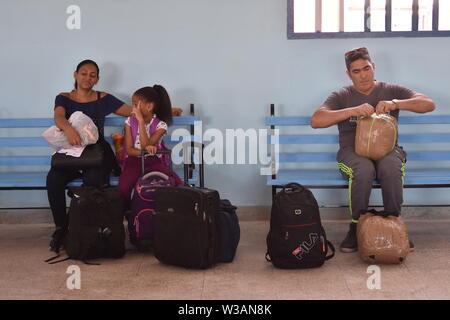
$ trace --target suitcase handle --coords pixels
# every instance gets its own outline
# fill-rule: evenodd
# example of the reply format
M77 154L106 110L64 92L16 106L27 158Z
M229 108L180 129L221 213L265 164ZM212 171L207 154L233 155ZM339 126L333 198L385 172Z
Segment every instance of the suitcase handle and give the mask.
M204 161L203 154L204 144L200 142L194 141L190 141L192 142L186 142L182 143L182 147L184 160L185 180L185 183L188 184L186 179L189 172L188 173L189 166L185 163L189 163L193 161L192 160L193 154L192 149L198 149L200 158L199 161L199 172L200 184L200 188L204 188Z
M141 150L141 176L144 176L145 170L145 163L144 165L145 156L149 154L147 150L143 149L145 150ZM158 149L155 154L155 155L162 154L166 154L171 155L172 151L169 149L166 150L162 149ZM170 165L169 169L171 174L173 171L172 162L170 158Z

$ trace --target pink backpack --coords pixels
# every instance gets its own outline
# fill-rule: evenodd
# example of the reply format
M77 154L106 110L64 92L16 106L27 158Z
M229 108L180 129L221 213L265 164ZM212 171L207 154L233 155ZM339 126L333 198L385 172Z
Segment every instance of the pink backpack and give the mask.
M134 117L130 117L130 125L132 137L133 145L134 145L137 136L139 125L138 120ZM119 164L123 170L125 160L128 156L126 149L126 138L124 141L121 153L118 159ZM161 120L159 118L155 117L152 122L150 126L148 134L150 136L156 132L157 127ZM166 154L162 154L161 159L164 165L169 168L171 159L170 160L170 155ZM168 150L163 141L161 143L156 145L157 148L163 150Z

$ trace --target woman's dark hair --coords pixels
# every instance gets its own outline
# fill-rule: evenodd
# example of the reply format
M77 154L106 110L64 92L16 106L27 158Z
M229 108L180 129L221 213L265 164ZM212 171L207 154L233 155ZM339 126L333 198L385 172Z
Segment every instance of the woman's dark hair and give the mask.
M77 65L76 72L79 72L80 68L85 65L90 64L91 64L95 66L97 71L97 78L99 75L99 68L96 62L92 60L87 59L82 61ZM76 90L77 88L77 84L76 80L74 84L75 88Z
M147 102L151 102L155 103L155 108L154 113L160 120L166 122L169 126L172 122L172 107L169 95L164 87L160 85L155 85L152 87L144 87L137 90L134 95L138 96Z

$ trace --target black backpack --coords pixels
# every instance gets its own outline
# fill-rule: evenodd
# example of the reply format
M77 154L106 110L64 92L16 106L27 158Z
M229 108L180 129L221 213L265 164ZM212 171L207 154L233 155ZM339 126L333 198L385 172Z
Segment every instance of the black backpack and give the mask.
M49 263L52 264L64 261L70 259L80 260L87 264L93 264L86 260L98 258L120 258L124 256L125 252L125 231L123 223L124 213L124 202L123 197L117 187L94 187L82 186L80 187L69 187L69 195L72 199L70 204L69 213L69 231L65 241L64 248L69 258ZM46 260L49 262L58 257L58 256Z
M298 269L319 267L323 265L325 261L330 259L334 256L335 250L333 244L326 239L326 234L321 222L318 204L314 196L311 191L297 183L291 183L284 186L282 190L275 195L271 213L270 228L267 238L267 250L266 259L271 262L275 267L287 269ZM332 250L331 254L327 256L329 247Z

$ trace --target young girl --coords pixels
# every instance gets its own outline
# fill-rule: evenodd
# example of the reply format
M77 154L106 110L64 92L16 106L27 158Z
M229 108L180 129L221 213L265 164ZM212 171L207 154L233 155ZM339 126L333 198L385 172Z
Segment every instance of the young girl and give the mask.
M138 179L141 175L141 150L145 149L151 154L144 159L145 168L145 173L153 171L158 171L174 177L177 184L182 184L181 180L174 172L170 172L169 165L162 155L155 155L156 151L162 148L162 138L167 132L168 124L170 124L172 119L172 110L169 96L165 88L159 85L155 85L152 87L144 87L138 90L133 94L132 99L133 109L131 115L125 122L125 143L127 156L125 159L119 181L119 189L128 203L130 200L132 191Z

